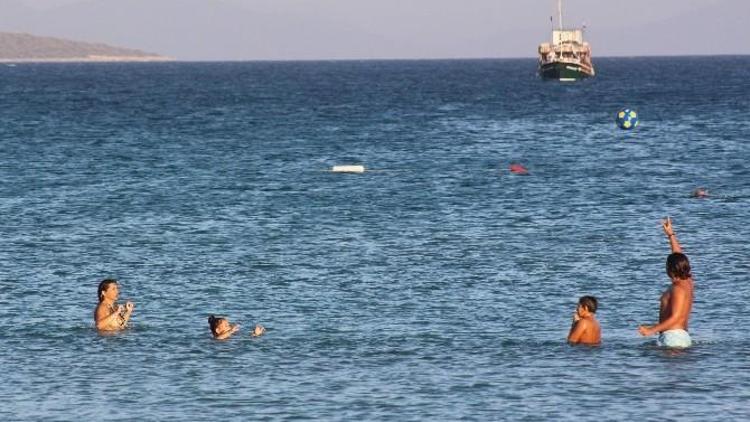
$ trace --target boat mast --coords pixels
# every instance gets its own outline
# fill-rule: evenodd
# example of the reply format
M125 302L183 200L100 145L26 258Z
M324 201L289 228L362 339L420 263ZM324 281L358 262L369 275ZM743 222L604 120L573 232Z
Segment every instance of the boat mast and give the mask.
M558 19L559 29L560 31L558 37L559 38L556 43L557 45L558 43L559 47L558 56L561 60L563 55L562 50L562 32L563 28L562 15L562 0L558 0Z

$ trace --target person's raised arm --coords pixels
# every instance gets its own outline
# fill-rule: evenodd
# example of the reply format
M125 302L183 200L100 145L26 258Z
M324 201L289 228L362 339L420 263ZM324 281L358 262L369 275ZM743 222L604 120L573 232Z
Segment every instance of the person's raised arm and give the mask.
M662 221L662 226L664 231L667 236L670 243L670 246L672 253L682 253L681 247L677 239L673 229L671 220L668 216L666 219Z

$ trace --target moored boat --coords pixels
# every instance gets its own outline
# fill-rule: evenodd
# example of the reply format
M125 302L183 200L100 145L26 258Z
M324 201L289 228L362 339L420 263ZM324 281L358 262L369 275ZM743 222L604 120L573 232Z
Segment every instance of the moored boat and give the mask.
M542 78L563 81L572 81L595 76L595 71L591 59L591 49L589 43L583 40L583 28L564 29L562 21L562 1L558 0L558 21L559 29L553 29L551 43L541 43L538 50L539 56L539 74Z

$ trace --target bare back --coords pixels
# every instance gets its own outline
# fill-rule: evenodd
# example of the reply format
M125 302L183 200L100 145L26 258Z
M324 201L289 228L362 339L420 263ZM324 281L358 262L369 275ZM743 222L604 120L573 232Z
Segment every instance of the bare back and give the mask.
M595 345L601 343L601 330L599 322L594 318L590 317L588 318L583 318L576 322L571 329L568 339L569 342L575 344L584 344Z
M661 295L660 301L659 324L663 323L667 321L672 320L662 331L674 329L682 329L688 332L688 324L692 308L694 293L693 295L694 285L692 279L686 279L677 281Z

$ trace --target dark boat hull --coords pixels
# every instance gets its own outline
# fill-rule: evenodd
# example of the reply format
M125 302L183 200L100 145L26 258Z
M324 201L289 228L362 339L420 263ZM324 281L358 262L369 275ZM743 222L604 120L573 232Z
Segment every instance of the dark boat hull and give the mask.
M567 81L573 81L594 76L593 73L593 69L588 69L576 63L554 62L541 64L539 68L539 74L544 79Z

